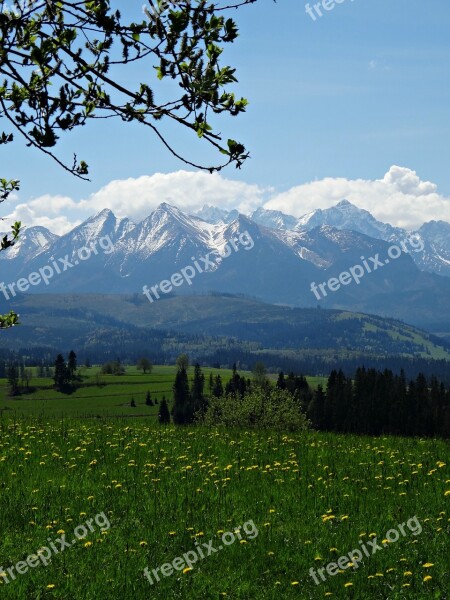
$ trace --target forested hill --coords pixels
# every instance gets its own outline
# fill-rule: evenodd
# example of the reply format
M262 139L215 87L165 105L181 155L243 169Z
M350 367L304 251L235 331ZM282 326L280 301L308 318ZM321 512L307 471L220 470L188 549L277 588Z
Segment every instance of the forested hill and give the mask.
M16 302L22 325L4 332L4 349L27 349L27 355L33 354L33 348L51 356L54 350L63 351L74 348L80 356L88 356L93 361L101 361L119 356L124 360L133 360L144 351L159 362L171 361L182 350L205 362L227 364L239 359L251 366L252 362L263 356L267 366L298 369L300 365L327 374L333 366L347 366L352 370L362 363L380 368L387 366L395 369L394 356L399 368L414 361L423 370L439 373L443 376L450 370L450 362L433 363L435 367L425 368L428 361L450 361L450 350L446 342L423 331L395 320L345 311L291 308L266 304L248 298L217 294L209 295L167 298L151 304L143 296L95 295L38 295L22 297Z

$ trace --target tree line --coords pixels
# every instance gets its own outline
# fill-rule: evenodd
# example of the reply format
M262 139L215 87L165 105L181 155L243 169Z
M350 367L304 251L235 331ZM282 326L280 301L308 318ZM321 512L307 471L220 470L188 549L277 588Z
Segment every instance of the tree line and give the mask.
M415 379L407 380L403 371L398 376L389 370L380 371L372 368L359 367L353 378L345 375L342 370L332 370L325 388L320 385L313 390L304 376L280 372L275 387L269 382L262 362L254 366L252 380L239 374L234 364L231 378L224 387L220 375L209 374L209 394L205 394L205 378L198 363L195 365L193 382L190 387L187 373L187 364L179 364L175 379L172 415L174 424L181 425L198 422L211 425L229 425L233 423L248 426L264 423L269 429L272 425L267 419L267 413L272 415L273 425L290 429L293 422L304 424L298 417L297 411L301 412L315 430L372 435L433 436L450 437L450 390L434 376L428 379L420 372ZM243 419L239 422L238 413Z
M415 379L407 380L403 371L399 375L395 375L389 370L380 371L361 367L356 370L354 378L346 377L342 371L332 370L325 390L320 386L313 394L307 406L307 413L313 424L318 430L375 435L390 434L408 436L439 436L448 438L450 434L450 390L434 376L428 379L420 372Z

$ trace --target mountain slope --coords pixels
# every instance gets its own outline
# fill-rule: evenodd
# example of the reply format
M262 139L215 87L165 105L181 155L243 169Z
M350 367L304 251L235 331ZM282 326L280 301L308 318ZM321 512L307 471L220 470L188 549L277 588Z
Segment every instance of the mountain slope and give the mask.
M211 295L170 298L151 304L142 296L100 295L35 295L21 298L16 304L23 325L4 332L5 342L13 348L51 345L57 347L68 345L76 347L89 345L89 341L104 335L107 344L107 331L129 331L141 341L150 330L172 331L177 335L215 337L220 336L253 343L255 349L290 350L296 352L303 350L326 351L347 355L419 357L450 360L450 347L428 333L398 321L363 314L332 310L291 308L270 305L247 298L225 295Z

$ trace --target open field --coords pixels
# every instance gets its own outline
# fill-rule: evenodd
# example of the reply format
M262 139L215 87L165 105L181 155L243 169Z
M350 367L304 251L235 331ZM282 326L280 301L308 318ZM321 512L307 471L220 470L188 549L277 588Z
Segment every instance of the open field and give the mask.
M30 600L46 598L81 600L104 598L122 600L157 598L176 600L242 599L257 600L340 598L365 599L448 599L450 510L449 446L444 441L391 438L368 438L309 433L282 435L259 432L224 432L194 428L161 428L146 420L59 420L2 422L0 445L0 525L2 533L0 563L10 582L0 583L1 597L7 600ZM350 553L355 559L353 568L343 559L344 568L330 576L325 567ZM44 546L35 567L19 564ZM156 570L152 586L142 572ZM63 534L68 547L55 555L50 544L61 550ZM246 524L246 528L232 535L222 535ZM182 556L187 553L193 570L188 569ZM166 565L178 557L176 569ZM318 584L308 572L314 567ZM206 557L200 560L200 547Z
M149 407L145 405L146 391L150 391L152 399L161 401L163 394L170 403L172 396L172 389L176 371L175 366L154 366L151 374L144 374L135 367L126 367L126 374L121 376L107 375L100 375L102 386L96 385L96 376L101 374L101 368L95 366L88 369L81 367L84 385L69 395L58 392L52 388L54 381L49 378L36 378L36 368L32 369L34 375L29 386L37 389L31 393L26 393L14 398L7 398L7 381L0 378L0 412L4 418L18 418L22 416L37 416L44 418L67 416L77 417L98 416L157 416L158 406ZM205 376L205 390L208 394L208 383L210 373L221 376L224 387L231 377L232 370L205 368L201 369ZM308 381L314 389L319 383L326 384L326 378L309 377ZM135 398L136 408L130 407L131 398ZM242 370L241 374L251 378L251 373ZM192 378L194 370L192 366L189 370L189 377ZM270 378L276 381L276 375Z

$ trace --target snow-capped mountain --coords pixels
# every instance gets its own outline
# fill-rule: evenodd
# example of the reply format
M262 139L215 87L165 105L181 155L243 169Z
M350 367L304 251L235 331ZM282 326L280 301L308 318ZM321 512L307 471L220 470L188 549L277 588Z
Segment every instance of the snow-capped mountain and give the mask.
M26 260L35 256L53 244L59 237L44 227L38 226L28 228L24 228L19 238L15 243L13 247L9 248L8 252L0 252L0 260L11 260L20 257L21 260ZM10 232L0 233L0 238L3 238L6 234L11 239Z
M212 224L229 223L233 221L238 218L239 214L237 210L228 211L224 209L220 209L216 207L209 205L205 204L202 208L195 213L195 216L200 218L207 222Z
M280 211L268 210L261 208L256 209L250 216L251 219L260 225L270 228L284 230L290 230L295 228L298 221L295 217L285 214Z
M424 247L423 251L412 253L413 260L421 270L450 277L450 224L443 221L426 223L418 231L408 231L377 220L367 211L359 208L344 199L334 207L323 210L317 210L300 218L295 226L294 231L311 230L318 226L329 225L340 230L352 230L369 236L373 238L400 244L406 240L413 238L423 243Z
M353 230L378 239L390 240L398 234L400 230L389 225L376 220L367 210L360 209L352 204L347 200L343 200L335 206L324 210L318 209L298 219L295 230L310 230L318 226L327 225L346 230Z
M420 269L440 274L446 276L450 276L450 223L442 221L432 221L424 224L415 234L423 241L424 247L424 251L417 256L415 261Z

